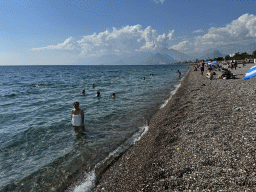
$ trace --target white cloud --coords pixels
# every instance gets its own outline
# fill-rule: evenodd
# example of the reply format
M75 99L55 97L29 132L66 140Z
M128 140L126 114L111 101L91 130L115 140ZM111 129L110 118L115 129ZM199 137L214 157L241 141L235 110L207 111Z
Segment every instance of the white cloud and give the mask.
M174 30L170 31L170 32L167 36L169 40L172 40L173 38Z
M256 16L252 14L251 15L247 14L241 15L238 19L233 21L229 24L224 27L214 28L216 27L211 27L208 31L208 33L202 36L198 36L196 37L191 41L190 42L186 41L173 46L172 48L183 52L195 52L193 51L199 52L204 50L207 48L215 48L218 46L225 45L233 43L251 42L252 40L256 41ZM185 46L189 44L189 49Z
M178 44L171 47L173 49L181 51L185 53L185 52L189 52L194 51L195 48L193 43L192 43L187 40L183 41Z
M154 2L163 4L165 0L154 0Z
M193 33L200 33L205 32L201 29L193 31Z
M38 48L33 48L32 50L40 51L41 50L72 50L76 49L74 38L70 37L71 38L66 39L64 42L57 45L51 45L46 47Z
M165 33L161 35L157 34L156 30L149 26L144 30L141 25L136 25L132 26L126 26L119 29L113 28L112 32L107 30L97 34L96 33L82 37L80 40L76 41L71 37L65 40L64 42L57 45L52 45L45 47L39 48L35 48L32 50L45 50L49 49L54 50L79 50L81 56L92 56L108 54L120 54L125 52L144 51L155 51L168 46L167 41L172 39L174 31L173 29L167 36Z

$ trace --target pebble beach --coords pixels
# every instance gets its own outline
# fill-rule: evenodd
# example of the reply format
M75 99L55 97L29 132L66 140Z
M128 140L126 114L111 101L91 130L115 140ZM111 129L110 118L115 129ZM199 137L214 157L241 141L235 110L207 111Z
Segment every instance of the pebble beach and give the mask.
M165 107L160 109L156 115L152 118L149 124L149 130L114 163L100 176L94 191L107 191L112 192L119 191L185 191L189 192L196 191L256 191L256 158L255 154L256 148L256 78L252 78L248 80L244 80L244 74L255 64L248 64L244 67L239 64L237 69L232 69L231 72L236 75L236 79L218 79L220 72L217 70L212 81L205 76L206 70L203 76L197 71L190 70L183 79L179 88L169 101Z

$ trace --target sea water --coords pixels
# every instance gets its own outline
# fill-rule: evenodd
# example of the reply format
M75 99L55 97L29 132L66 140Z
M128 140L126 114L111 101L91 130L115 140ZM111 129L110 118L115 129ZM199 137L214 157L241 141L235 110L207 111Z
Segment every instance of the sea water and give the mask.
M179 69L184 77L189 67L185 65L103 66L66 66L0 66L0 182L0 191L38 191L42 190L49 191L59 190L78 191L84 191L92 189L95 181L95 170L110 159L112 154L120 154L141 137L145 131L150 120L157 111L166 104L172 93L180 82L177 72ZM70 113L75 101L80 102L80 108L84 110L85 118L85 132L81 134L75 132L71 124ZM102 94L99 98L95 96L98 91ZM112 93L116 93L116 97L112 99ZM85 94L80 93L85 88Z

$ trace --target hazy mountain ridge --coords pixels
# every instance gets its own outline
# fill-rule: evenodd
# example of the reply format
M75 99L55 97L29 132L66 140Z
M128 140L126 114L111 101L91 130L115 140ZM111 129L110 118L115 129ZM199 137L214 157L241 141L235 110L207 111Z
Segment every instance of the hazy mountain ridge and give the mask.
M171 50L166 48L156 52L144 52L128 53L120 55L111 54L102 56L94 60L94 64L107 65L147 65L160 64L170 64L175 63L179 61L183 61L187 59L190 59L190 57L178 51L171 49Z
M149 58L146 62L142 62L141 64L148 65L163 64L168 64L177 63L177 61L173 59L170 55L157 53L155 54Z
M256 43L252 43L248 45L235 44L231 44L223 46L218 47L214 49L207 49L201 53L195 53L185 54L179 51L169 48L162 48L161 50L153 52L135 52L120 54L121 55L116 54L112 54L104 55L100 57L96 57L86 64L97 65L144 65L171 64L183 61L192 61L196 59L212 59L220 57L224 57L227 55L239 52L241 53L246 52L250 55L256 48Z
M252 43L248 45L235 44L231 44L223 46L218 47L215 49L207 49L202 53L194 53L190 55L193 55L193 60L196 59L213 59L219 57L224 57L227 55L233 54L238 52L240 53L247 52L248 54L252 54L252 52L256 50L256 43Z

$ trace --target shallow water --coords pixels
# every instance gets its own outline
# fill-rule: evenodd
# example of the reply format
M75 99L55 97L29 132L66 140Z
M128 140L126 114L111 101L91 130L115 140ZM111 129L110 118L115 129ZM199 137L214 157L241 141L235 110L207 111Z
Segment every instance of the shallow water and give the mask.
M78 173L89 173L94 169L95 165L103 160L113 151L123 144L137 132L141 133L151 118L170 96L172 91L179 82L177 71L178 68L184 76L189 67L185 65L156 65L154 66L6 66L0 67L0 123L0 188L4 191L27 191L43 189L48 190L59 189L60 186L68 186ZM75 133L70 120L70 112L74 101L80 102L80 108L84 109L86 131L82 134ZM97 91L101 91L101 97L95 97ZM117 94L115 99L111 98L112 93ZM81 94L82 89L85 89L85 94ZM96 84L93 89L92 83ZM153 72L154 76L150 76Z

